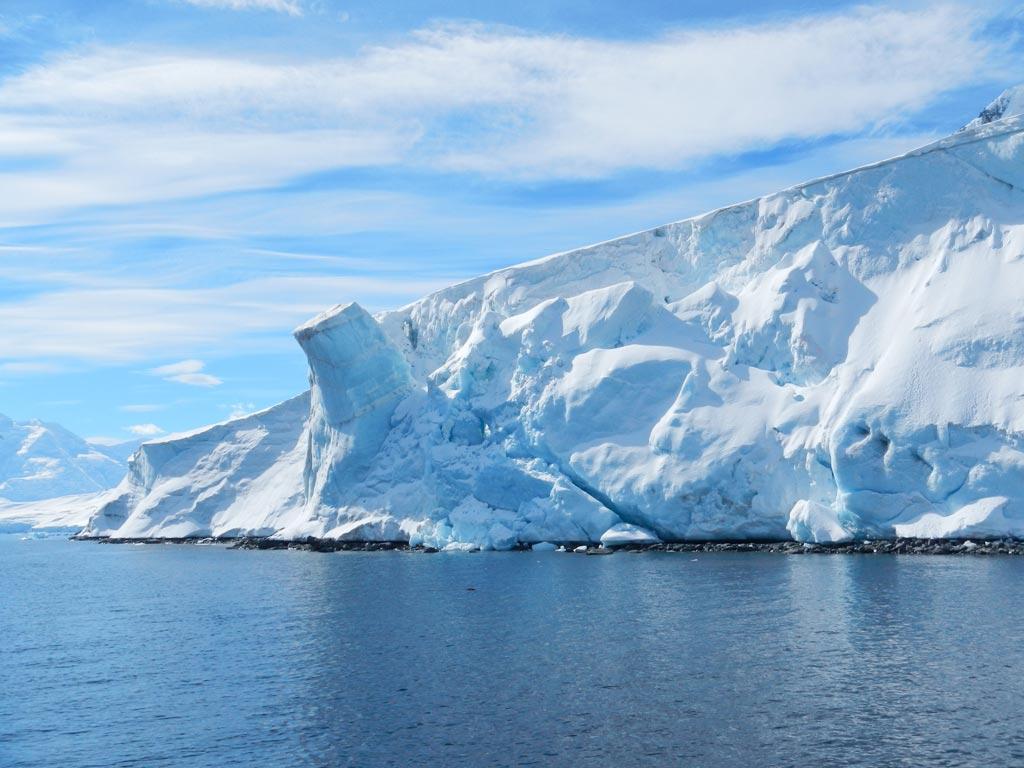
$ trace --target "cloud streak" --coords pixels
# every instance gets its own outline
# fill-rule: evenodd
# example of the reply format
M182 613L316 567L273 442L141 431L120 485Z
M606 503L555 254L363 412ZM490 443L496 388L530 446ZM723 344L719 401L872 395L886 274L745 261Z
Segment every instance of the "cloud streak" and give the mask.
M183 0L186 2L197 7L223 9L240 11L249 10L266 10L286 13L295 16L302 16L302 8L299 0Z
M241 282L217 288L147 288L72 289L42 293L20 300L0 303L0 358L13 361L49 358L111 363L151 359L153 355L194 354L198 350L215 350L221 353L260 348L290 348L289 330L336 302L356 299L369 308L393 307L445 286L449 280L427 280L320 276L271 278ZM202 377L201 369L173 371L169 376ZM192 378L181 383L198 384L200 380Z
M207 387L218 386L224 382L215 376L202 372L205 366L203 361L196 359L189 359L177 363L160 366L149 370L148 374L160 377L167 381L180 383L192 386Z
M40 361L23 361L19 362L14 362L0 363L0 373L33 375L36 374L49 374L61 372L64 369L59 365L52 363Z

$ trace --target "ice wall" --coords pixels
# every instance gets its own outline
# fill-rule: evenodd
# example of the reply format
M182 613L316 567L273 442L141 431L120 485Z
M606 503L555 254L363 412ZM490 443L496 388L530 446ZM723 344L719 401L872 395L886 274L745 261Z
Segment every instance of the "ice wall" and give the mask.
M306 457L310 396L306 392L270 409L190 433L172 436L143 444L129 462L129 471L120 485L89 522L84 534L96 536L133 537L164 537L270 535L297 515L304 515L303 472Z
M336 306L296 329L294 336L306 354L309 363L311 400L310 423L304 481L305 497L312 506L337 507L345 497L348 488L365 478L390 428L391 416L397 404L413 388L410 370L404 358L381 331L375 319L356 303Z
M221 436L192 437L142 451L122 506L90 527L116 535L193 530L262 531L289 539L309 535L356 539L397 539L455 548L508 548L517 542L786 537L820 542L860 537L1024 535L1024 313L1021 309L1024 260L1024 118L983 123L902 157L813 182L696 218L481 276L374 318L355 305L338 306L295 331L310 361L311 391L307 413L295 402L267 428L301 440L302 469L287 475L294 491L221 515L211 483L195 481L199 456L251 451L231 422ZM227 488L249 484L253 471L240 466L218 476ZM189 454L180 466L150 456L165 451ZM280 466L298 465L298 447L282 455Z

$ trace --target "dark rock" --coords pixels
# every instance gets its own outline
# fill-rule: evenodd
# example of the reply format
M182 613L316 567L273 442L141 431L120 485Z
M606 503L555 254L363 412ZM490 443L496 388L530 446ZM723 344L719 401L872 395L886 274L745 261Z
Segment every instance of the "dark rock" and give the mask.
M702 553L725 552L804 554L866 554L1006 556L1024 556L1024 540L1003 537L999 539L922 539L902 538L887 540L865 540L840 543L804 543L792 541L674 541L624 545L620 547L600 547L591 542L572 541L554 542L570 553L582 546L587 555L605 555L620 551L635 553L653 552ZM435 547L419 545L412 547L406 541L348 541L310 537L299 540L285 540L262 537L230 537L120 538L73 536L74 541L91 541L102 544L198 544L227 543L230 549L275 550L298 550L320 552L355 551L362 552L407 551L431 554L440 551ZM530 551L530 544L518 543L513 551Z

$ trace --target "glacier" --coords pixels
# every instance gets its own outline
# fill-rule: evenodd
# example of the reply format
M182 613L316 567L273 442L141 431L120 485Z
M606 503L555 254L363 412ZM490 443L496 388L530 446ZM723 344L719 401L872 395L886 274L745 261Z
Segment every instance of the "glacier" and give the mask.
M82 534L101 537L259 536L405 542L444 549L507 549L522 544L727 539L835 542L864 538L1024 536L1024 117L1005 116L1020 95L1014 92L1002 106L951 136L907 154L665 226L490 273L374 316L356 304L338 305L300 327L294 335L309 359L310 391L260 413L140 446L122 483L91 517Z

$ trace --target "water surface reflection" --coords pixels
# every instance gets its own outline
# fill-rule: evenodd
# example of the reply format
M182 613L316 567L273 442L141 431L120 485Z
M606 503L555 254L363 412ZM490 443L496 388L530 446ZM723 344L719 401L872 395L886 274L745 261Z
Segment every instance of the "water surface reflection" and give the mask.
M0 615L5 641L0 662L0 764L23 766L164 766L595 765L1006 765L1024 761L1019 684L1023 664L1016 594L1024 576L1024 561L1015 559L666 553L604 557L522 553L430 556L402 553L237 552L203 547L109 547L58 541L22 542L0 541L0 579L6 585Z

